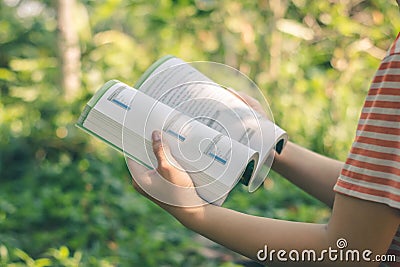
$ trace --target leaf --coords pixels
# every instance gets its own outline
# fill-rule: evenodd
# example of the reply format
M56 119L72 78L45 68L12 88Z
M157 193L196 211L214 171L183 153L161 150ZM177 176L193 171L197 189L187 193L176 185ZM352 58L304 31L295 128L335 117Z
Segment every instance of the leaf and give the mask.
M288 19L281 19L277 21L277 28L281 31L290 34L294 36L308 41L313 39L315 34L313 30L296 21Z
M61 246L63 247L60 247L59 251L59 255L60 259L64 259L68 258L70 253L68 248L65 246Z
M0 258L1 262L7 262L8 260L8 258L9 256L7 247L3 245L1 245L0 248Z
M27 263L27 265L32 266L34 266L34 260L25 252L18 248L17 247L14 251L14 255L21 259Z
M42 258L35 260L35 265L33 266L38 267L52 266L52 261L50 259L46 258Z

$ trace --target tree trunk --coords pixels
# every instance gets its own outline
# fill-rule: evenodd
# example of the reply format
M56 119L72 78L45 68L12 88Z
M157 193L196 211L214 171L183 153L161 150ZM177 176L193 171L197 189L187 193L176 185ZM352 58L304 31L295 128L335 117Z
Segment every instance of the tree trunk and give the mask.
M273 13L272 22L274 27L273 31L271 35L270 56L269 78L274 81L278 81L279 74L281 65L281 59L282 39L282 35L280 31L276 29L277 21L283 18L286 12L287 8L287 0L270 0L269 2L270 8Z
M73 19L76 4L76 0L58 0L57 8L58 18L58 27L59 33L58 40L59 52L61 67L61 83L66 101L72 101L76 97L81 85L81 69L80 60L81 54L78 34Z

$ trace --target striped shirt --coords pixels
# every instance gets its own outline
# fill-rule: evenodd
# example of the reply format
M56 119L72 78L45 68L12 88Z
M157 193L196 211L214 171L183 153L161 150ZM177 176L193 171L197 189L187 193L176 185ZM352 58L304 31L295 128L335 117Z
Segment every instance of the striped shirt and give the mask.
M347 159L333 191L366 200L382 203L394 208L400 209L400 32L395 41L388 51L379 68L373 80L368 94L366 98L358 125L355 139ZM387 254L396 255L396 263L384 262L379 266L400 266L400 226L397 232L393 239Z

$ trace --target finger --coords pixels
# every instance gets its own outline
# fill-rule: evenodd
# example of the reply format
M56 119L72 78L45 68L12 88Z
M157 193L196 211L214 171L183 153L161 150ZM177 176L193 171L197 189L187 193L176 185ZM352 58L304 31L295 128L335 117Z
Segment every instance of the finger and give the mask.
M236 93L236 94L238 97L240 99L248 105L252 106L253 105L259 102L254 98L250 96L243 92L239 91L237 92Z
M149 170L145 167L137 162L129 158L127 158L127 165L131 175L131 180L132 184L135 189L136 190L143 195L147 195L147 194L143 189L142 187L144 183L148 183L148 174Z
M238 92L234 89L229 87L223 87L232 94L237 97Z
M225 87L225 89L231 93L231 94L247 104L246 97L248 97L248 95L240 91L237 91L232 88L228 87Z
M270 119L268 115L264 109L261 105L259 101L251 96L250 96L243 92L239 91L237 93L237 97L242 100L245 104L249 106L254 110L268 119Z
M158 165L157 168L158 172L163 175L167 173L168 172L172 166L170 165L169 160L167 155L170 155L169 147L168 146L165 142L163 143L161 139L161 133L158 131L154 131L152 134L152 143L153 151L156 157Z
M132 177L138 177L147 171L148 171L148 169L142 165L135 161L129 158L127 158L127 165Z

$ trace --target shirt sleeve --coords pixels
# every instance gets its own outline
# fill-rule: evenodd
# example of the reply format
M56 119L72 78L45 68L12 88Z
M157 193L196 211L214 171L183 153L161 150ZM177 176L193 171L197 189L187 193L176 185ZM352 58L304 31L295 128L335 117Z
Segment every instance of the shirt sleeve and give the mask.
M365 101L357 128L356 136L346 161L334 189L335 192L363 199L386 204L392 207L400 209L400 37L400 33L383 60L373 80L368 94Z

